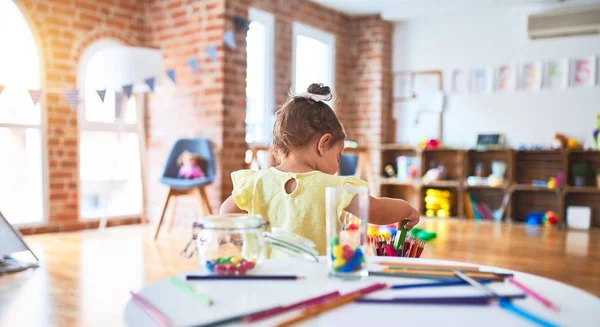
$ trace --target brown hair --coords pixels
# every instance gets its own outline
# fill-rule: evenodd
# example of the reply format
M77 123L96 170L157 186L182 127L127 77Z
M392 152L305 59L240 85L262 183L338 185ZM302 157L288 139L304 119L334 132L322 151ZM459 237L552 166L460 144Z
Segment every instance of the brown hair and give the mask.
M327 133L332 135L331 145L335 144L346 139L346 134L340 122L332 108L323 101L318 101L310 96L313 95L326 101L332 100L331 91L329 87L322 84L313 83L308 87L306 96L302 95L291 96L288 100L277 112L276 120L274 124L273 139L273 146L275 153L279 156L287 157L293 149L304 147L316 139Z

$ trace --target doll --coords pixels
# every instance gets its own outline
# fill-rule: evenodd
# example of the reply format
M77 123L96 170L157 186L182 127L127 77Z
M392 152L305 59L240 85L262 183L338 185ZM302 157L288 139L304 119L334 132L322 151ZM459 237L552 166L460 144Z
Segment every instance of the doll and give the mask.
M179 178L190 179L200 178L205 176L203 171L201 167L203 163L203 159L199 155L184 151L179 157L177 161L180 167L178 175Z

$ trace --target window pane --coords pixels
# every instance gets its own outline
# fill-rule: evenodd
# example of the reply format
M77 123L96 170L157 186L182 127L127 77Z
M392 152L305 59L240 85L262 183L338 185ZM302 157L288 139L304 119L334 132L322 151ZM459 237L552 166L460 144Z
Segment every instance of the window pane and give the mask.
M41 112L39 103L35 105L26 89L19 87L7 86L0 95L0 123L12 124L35 125L39 125L41 120Z
M43 221L43 202L42 153L40 132L38 128L0 128L0 152L3 156L0 160L0 180L2 184L0 188L0 209L11 224L23 224Z
M247 73L246 94L247 98L246 121L247 126L246 143L260 143L265 142L265 134L263 125L266 123L265 118L266 104L265 93L266 77L266 43L267 31L265 26L259 22L252 21L247 36Z
M81 135L80 163L81 193L81 213L83 218L91 218L136 215L141 214L142 202L142 193L139 146L139 141L136 133L127 133L92 131L84 131Z
M124 105L123 108L124 112L122 113L121 117L126 124L133 124L137 123L137 104L135 95L132 95L129 99Z
M302 35L296 35L295 64L295 93L300 93L305 92L307 87L312 83L323 83L327 85L331 85L331 73L332 69L330 66L331 60L330 56L331 50L329 45L318 40Z

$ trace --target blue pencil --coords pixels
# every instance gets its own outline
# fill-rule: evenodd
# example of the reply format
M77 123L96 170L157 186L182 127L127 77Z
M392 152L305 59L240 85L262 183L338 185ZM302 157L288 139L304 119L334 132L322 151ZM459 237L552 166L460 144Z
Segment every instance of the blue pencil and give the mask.
M434 287L457 286L464 285L468 285L468 283L461 279L454 280L448 280L432 283L424 283L406 284L402 284L392 285L389 289L404 289L417 288ZM489 279L478 279L479 282L483 284L491 283L493 281Z
M499 303L500 307L508 311L528 320L540 326L547 327L559 327L555 324L534 315L514 305L508 300L500 300Z

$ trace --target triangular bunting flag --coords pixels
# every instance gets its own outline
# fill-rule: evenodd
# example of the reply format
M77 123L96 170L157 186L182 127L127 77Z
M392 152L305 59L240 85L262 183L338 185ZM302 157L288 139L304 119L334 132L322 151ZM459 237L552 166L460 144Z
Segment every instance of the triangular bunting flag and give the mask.
M144 80L146 84L149 88L151 92L154 92L155 84L155 77L149 77L151 78L147 78Z
M198 61L196 56L192 56L194 57L190 57L186 62L187 64L194 72L196 74L199 72Z
M3 91L5 87L4 85L0 85L0 96Z
M37 104L40 99L42 95L42 91L40 90L28 90L28 92L34 104Z
M76 110L78 105L78 94L79 94L78 90L67 90L63 92L68 102L70 107L72 110Z
M223 36L223 40L228 47L233 50L234 50L237 48L235 38L233 31L227 31Z
M248 30L250 22L249 20L239 15L238 15L234 17L234 24L237 31L242 31L242 29L245 33Z
M96 90L97 93L100 98L102 103L104 103L105 96L106 94L106 90Z
M175 69L171 69L166 71L167 76L174 82L172 83L176 83L176 73Z
M133 84L123 85L123 91L128 100L129 99L132 93L133 89Z
M211 45L206 48L206 53L209 58L214 62L216 62L218 59L217 50L217 46L215 45Z

